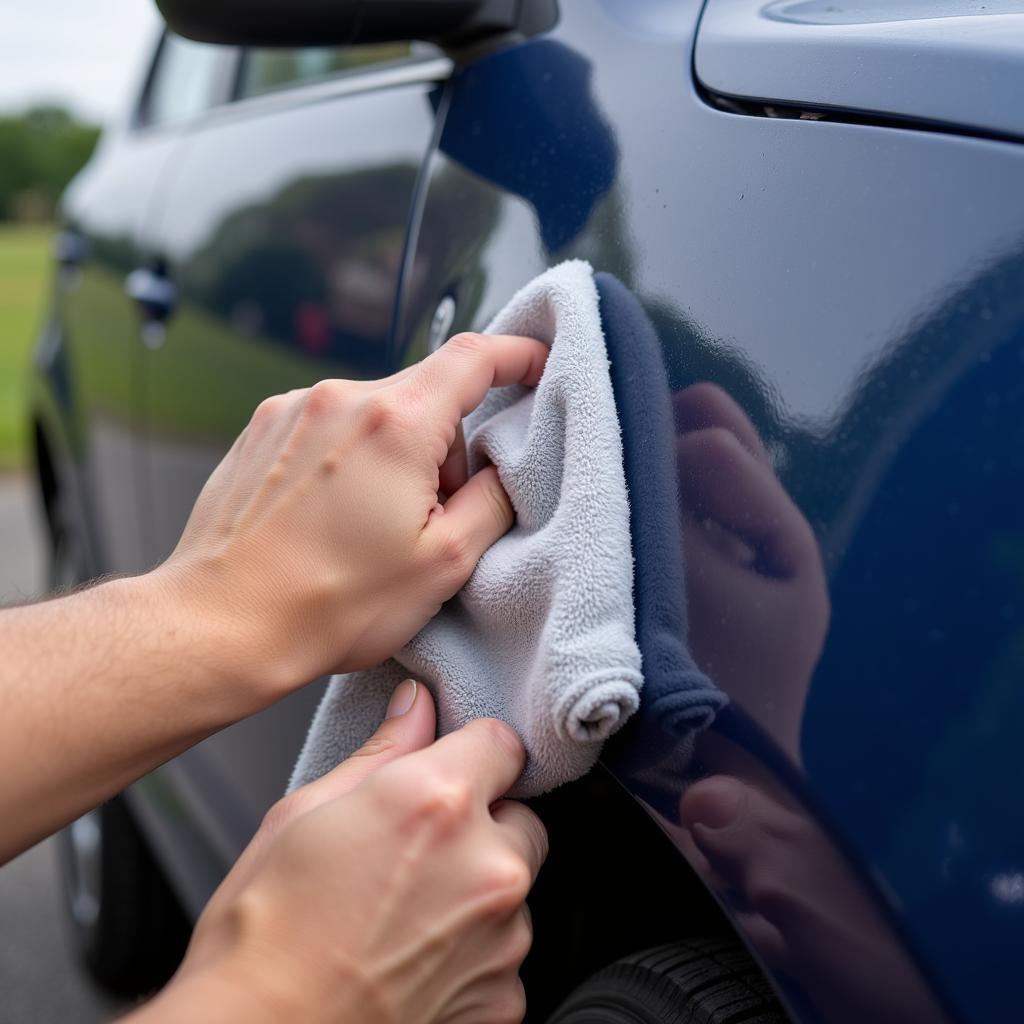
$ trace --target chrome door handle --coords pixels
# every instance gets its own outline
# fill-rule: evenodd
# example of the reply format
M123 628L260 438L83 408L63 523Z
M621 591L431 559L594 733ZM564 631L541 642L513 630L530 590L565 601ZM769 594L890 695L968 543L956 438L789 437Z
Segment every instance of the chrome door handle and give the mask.
M87 254L88 246L84 237L73 229L66 229L57 235L54 244L54 254L57 261L60 266L67 269L77 268L84 262Z
M132 271L125 280L125 291L128 296L138 303L147 319L163 322L167 320L173 312L177 298L177 290L173 282L166 276L143 266Z

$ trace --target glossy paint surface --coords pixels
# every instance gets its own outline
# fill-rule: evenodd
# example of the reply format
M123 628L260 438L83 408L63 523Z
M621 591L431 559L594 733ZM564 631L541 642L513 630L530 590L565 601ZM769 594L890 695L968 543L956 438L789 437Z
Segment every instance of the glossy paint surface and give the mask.
M618 276L640 297L660 337L679 430L677 461L650 470L679 475L692 650L733 701L682 772L671 769L688 738L640 714L607 759L625 784L655 803L666 828L728 906L800 1020L991 1020L1014 1005L1012 969L1024 944L1024 827L1017 811L1024 707L1021 686L1022 419L1024 152L1015 146L884 128L742 117L711 110L697 96L689 70L696 5L606 4L566 10L554 35L486 58L453 78L446 126L432 168L413 265L423 276L407 282L397 343L407 361L420 355L438 292L457 298L456 328L481 328L515 288L558 259L580 255ZM489 215L491 226L466 245L440 229L446 215L432 193L441 189ZM580 134L567 146L562 124L574 116Z

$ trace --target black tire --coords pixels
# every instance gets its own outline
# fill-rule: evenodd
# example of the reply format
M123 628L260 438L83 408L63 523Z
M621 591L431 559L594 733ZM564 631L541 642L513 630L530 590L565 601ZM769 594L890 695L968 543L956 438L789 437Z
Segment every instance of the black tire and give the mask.
M549 1024L787 1024L788 1018L756 964L738 942L730 939L695 939L659 947L624 958L599 971L576 989L549 1020Z
M133 997L151 992L169 980L184 954L191 927L122 798L116 797L103 806L85 814L58 835L63 892L73 940L82 963L97 982L113 993ZM72 589L90 576L86 551L64 493L58 486L48 497L51 549L49 586L56 591Z
M132 997L150 993L168 981L184 955L191 928L121 797L116 797L103 806L81 817L59 835L65 899L72 933L79 957L93 978L111 992Z

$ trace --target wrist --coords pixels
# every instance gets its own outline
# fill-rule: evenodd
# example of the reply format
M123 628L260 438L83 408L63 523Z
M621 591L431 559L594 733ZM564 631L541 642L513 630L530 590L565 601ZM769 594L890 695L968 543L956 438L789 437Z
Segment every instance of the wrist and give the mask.
M128 1024L178 1024L185 1021L201 1024L208 1021L212 1024L281 1024L294 1021L314 1021L320 1018L304 1000L298 997L292 986L279 982L277 970L263 970L257 983L252 972L241 969L239 965L231 964L191 971L174 980Z
M122 591L122 599L131 602L136 615L144 618L154 644L177 673L187 664L189 683L210 714L210 727L221 727L261 710L290 691L284 667L269 655L267 636L248 622L243 600L217 599L204 584L202 572L166 563L142 576L113 581Z

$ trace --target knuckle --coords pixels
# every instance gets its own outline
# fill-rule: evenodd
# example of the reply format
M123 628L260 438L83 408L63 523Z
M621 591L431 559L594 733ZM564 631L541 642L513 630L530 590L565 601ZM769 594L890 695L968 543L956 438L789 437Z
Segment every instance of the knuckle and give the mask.
M496 913L506 913L514 910L522 905L530 890L532 879L528 865L516 855L503 851L489 856L481 869L480 882L482 888L490 897L490 904Z
M439 775L420 777L412 802L412 812L415 819L441 831L456 829L470 817L472 810L472 791L468 782Z
M471 357L477 357L482 354L486 345L486 340L484 335L474 332L460 332L452 337L447 343L448 350Z
M333 379L324 379L313 385L308 391L304 410L307 415L316 417L335 414L347 398L348 392L347 382Z
M288 396L279 394L270 396L259 403L254 412L252 418L253 424L260 426L267 426L279 417L288 403Z
M453 578L462 582L470 576L476 564L476 555L469 538L462 533L454 531L448 531L440 542L437 557L440 563L442 572L446 578Z
M373 435L394 430L402 425L404 413L397 399L387 392L377 391L366 396L360 404L358 413L360 425L366 435Z

